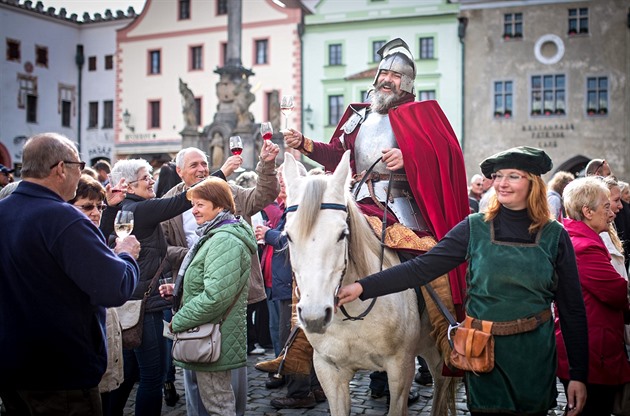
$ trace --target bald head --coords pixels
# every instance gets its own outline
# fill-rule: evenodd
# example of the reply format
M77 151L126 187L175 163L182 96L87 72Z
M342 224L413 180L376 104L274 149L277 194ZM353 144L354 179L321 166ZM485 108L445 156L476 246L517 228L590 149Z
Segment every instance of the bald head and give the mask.
M26 143L23 149L21 174L23 178L37 178L42 179L48 177L51 173L51 166L62 161L79 161L78 151L75 144L66 137L56 133L43 133L31 137Z

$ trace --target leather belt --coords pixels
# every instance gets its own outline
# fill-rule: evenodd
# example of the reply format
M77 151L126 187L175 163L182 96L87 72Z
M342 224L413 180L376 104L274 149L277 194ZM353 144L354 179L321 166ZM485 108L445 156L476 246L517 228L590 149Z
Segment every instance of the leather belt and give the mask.
M390 180L390 173L385 173L371 172L368 176L368 180L376 182L376 181L382 181ZM407 178L406 174L392 174L392 181L403 182L407 182ZM364 177L364 173L359 174L355 174L352 179L353 179L353 184L361 181Z
M519 319L513 321L499 322L493 322L491 333L494 335L502 336L518 334L532 331L551 319L551 309L547 309L531 317ZM470 319L471 323L470 327L480 330L482 329L482 323L485 321L467 316L466 319Z

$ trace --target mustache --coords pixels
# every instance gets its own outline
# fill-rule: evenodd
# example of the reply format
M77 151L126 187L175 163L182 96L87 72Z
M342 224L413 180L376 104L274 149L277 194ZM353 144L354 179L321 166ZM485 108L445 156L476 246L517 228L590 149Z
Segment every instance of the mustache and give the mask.
M379 89L386 87L390 88L392 91L397 92L395 84L392 82L384 81L376 85L376 88Z

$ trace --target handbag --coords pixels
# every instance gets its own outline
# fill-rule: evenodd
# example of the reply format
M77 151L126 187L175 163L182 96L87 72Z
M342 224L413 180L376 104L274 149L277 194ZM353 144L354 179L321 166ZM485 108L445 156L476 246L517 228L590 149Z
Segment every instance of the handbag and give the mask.
M161 263L148 288L145 292L142 299L138 300L130 300L121 306L116 308L121 323L122 331L122 343L124 349L131 349L139 347L142 343L143 323L146 303L151 291L162 271L167 260L165 258Z
M619 389L616 394L614 400L612 414L616 416L630 416L630 383L627 383L619 387Z
M453 366L459 369L476 373L484 373L492 371L494 367L494 339L491 332L493 322L489 321L482 321L482 330L471 328L472 318L466 316L466 318L456 329L453 338L453 349L451 352L450 361Z
M239 298L245 286L243 286L235 298L226 312L218 323L206 323L172 335L174 336L172 351L172 355L175 360L186 363L211 363L215 362L220 358L221 352L221 333L220 326L229 314L232 309Z

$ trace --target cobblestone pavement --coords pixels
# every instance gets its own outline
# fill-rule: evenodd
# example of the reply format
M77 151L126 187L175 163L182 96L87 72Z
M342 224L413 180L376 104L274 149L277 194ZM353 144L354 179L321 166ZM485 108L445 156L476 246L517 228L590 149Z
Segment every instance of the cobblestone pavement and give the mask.
M279 415L306 415L317 416L330 415L327 402L319 403L314 409L293 409L277 410L270 405L270 399L284 397L286 393L286 387L274 390L269 390L264 387L268 375L253 368L256 362L273 358L271 354L248 356L248 399L246 415L264 416ZM359 371L351 382L352 406L350 416L363 415L387 415L387 410L386 398L372 399L369 393L369 371ZM432 404L432 387L420 386L414 383L412 388L420 391L420 400L409 407L409 415L429 416ZM181 397L175 407L169 407L163 404L162 411L163 416L186 416L183 377L181 369L177 368L176 387ZM457 391L456 403L457 415L468 415L463 384L460 384ZM549 416L562 415L562 409L566 403L563 392L562 384L558 383L558 389L560 393L558 399L559 405L556 410L549 411ZM135 388L131 394L125 410L125 415L134 415Z

